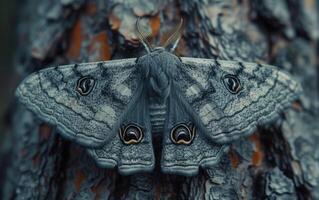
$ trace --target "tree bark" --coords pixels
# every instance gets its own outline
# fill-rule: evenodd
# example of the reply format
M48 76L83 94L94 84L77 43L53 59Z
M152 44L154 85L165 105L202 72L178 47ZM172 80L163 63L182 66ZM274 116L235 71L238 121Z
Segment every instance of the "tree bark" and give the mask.
M82 147L60 137L52 126L42 122L17 102L13 102L10 111L10 134L6 140L10 147L4 154L0 169L6 172L1 181L2 199L319 199L319 150L316 145L319 140L318 58L319 54L318 41L319 34L318 23L318 1L312 0L185 0L165 1L149 0L113 1L93 0L65 0L50 1L28 0L19 2L17 37L16 70L21 74L21 80L29 74L45 67L56 65L134 57L146 53L134 34L136 17L143 17L146 32L150 32L153 45L165 40L182 17L186 22L181 41L176 51L176 55L197 57L268 63L290 72L298 80L302 83L304 94L278 121L270 126L260 128L250 137L240 139L232 144L230 152L224 156L221 162L210 170L201 170L198 176L188 177L162 174L158 169L152 173L121 176L116 171L99 168Z

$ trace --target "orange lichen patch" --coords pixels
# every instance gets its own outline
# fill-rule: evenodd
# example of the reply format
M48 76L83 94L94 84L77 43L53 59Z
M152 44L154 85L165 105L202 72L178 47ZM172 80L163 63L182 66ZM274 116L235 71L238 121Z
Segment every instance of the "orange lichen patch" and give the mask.
M316 8L316 1L314 0L305 0L305 4L307 8L313 9Z
M85 8L85 13L91 15L96 14L97 10L97 6L96 3L91 2L87 4Z
M39 153L38 153L34 155L32 159L32 162L33 166L39 166L41 159L41 157Z
M91 187L92 194L93 192L95 195L94 199L96 200L101 199L107 199L107 197L105 195L105 190L107 186L110 189L108 186L110 186L109 180L108 182L107 179L103 179L101 180L96 184ZM104 177L110 177L114 176L114 173L110 172L112 173L105 173ZM111 188L113 185L112 183Z
M273 38L272 41L272 43L270 47L271 47L271 53L270 51L271 55L270 56L271 58L276 56L277 54L278 56L278 51L279 53L282 49L287 48L287 43L285 41L281 40L278 38Z
M95 57L93 61L100 60L110 60L111 58L111 52L109 43L108 38L106 32L100 32L92 37L89 44L88 49L90 55L99 54L94 56Z
M256 134L251 135L249 138L255 145L255 151L253 153L251 160L252 165L255 166L260 166L262 163L264 156L264 152L263 152L261 143L259 135L255 133Z
M26 156L28 152L27 149L24 148L20 150L20 156L22 157Z
M175 54L179 56L184 56L189 55L189 49L187 48L186 41L182 38L181 38L175 51Z
M98 183L93 185L91 188L91 190L95 195L94 199L96 200L100 199L104 199L106 198L104 194L103 196L103 191L105 191L105 189L107 186L110 190L109 185L110 184L108 180L111 179L115 180L114 179L114 176L116 176L118 175L117 172L115 174L115 170L106 170L104 174L104 177L108 177L108 179L101 179ZM113 183L112 186L114 185Z
M252 162L253 166L259 166L263 163L262 162L264 156L263 152L256 151L258 152L254 152L252 156Z
M250 141L254 142L257 149L260 149L261 147L260 138L258 134L256 133L255 133L249 137Z
M161 22L160 20L160 16L158 15L154 15L156 16L153 16L149 18L149 22L151 27L152 33L152 37L156 37L158 35L160 27Z
M108 17L111 27L112 30L116 30L117 32L119 30L121 26L121 22L120 18L119 18L115 15L114 14L110 14Z
M46 123L42 123L39 128L39 133L40 139L41 141L46 140L48 140L50 138L52 131L52 127L51 127L47 124Z
M302 111L303 109L301 103L302 102L297 101L293 102L292 107L292 108L298 111Z
M174 30L169 30L171 31L166 31L161 33L160 44L160 45L164 45L165 43L174 32Z
M83 35L81 25L81 21L82 20L78 19L75 24L71 31L70 38L69 47L66 54L67 54L67 57L73 59L80 57L80 52L82 44L83 38L84 38Z
M96 185L92 187L91 186L91 191L95 194L95 198L94 198L95 200L100 199L101 193L103 189L103 187L104 187L106 186L102 183L104 182L101 182Z
M82 170L77 170L75 174L74 185L77 191L79 191L81 187L81 185L85 179L86 177Z
M155 189L154 198L156 200L160 200L161 198L161 184L156 183L155 185Z
M229 152L229 157L231 162L231 166L234 168L237 168L240 162L240 160L238 154L231 149Z
M252 25L247 25L245 31L246 36L247 34L247 39L251 42L257 44L261 43L259 42L265 40L266 40L263 34L256 26Z

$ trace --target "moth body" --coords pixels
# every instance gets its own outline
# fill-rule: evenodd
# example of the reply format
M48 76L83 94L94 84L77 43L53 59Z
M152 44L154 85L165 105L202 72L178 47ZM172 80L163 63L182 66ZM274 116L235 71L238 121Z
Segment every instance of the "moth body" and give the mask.
M165 122L167 110L167 107L165 103L159 103L155 100L150 99L149 109L150 111L150 120L152 129L152 133L157 135L163 132L163 130Z
M141 68L146 84L147 89L147 93L149 100L150 120L153 134L158 134L162 132L164 127L167 113L167 99L170 94L171 85L172 79L176 73L176 66L182 64L178 57L171 53L166 51L163 47L156 47L151 53L147 54L140 58L137 62L138 66Z

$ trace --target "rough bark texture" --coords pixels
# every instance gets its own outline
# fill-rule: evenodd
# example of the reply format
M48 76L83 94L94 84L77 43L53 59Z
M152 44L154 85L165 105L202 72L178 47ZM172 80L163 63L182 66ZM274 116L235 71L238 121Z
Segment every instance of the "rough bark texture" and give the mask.
M177 50L177 55L269 63L288 71L303 84L304 94L280 120L271 126L261 128L251 137L241 139L234 143L229 154L225 155L221 163L210 170L202 170L197 177L184 177L161 174L158 170L151 174L140 174L129 176L121 176L114 170L99 169L83 148L59 137L54 128L40 121L17 102L13 103L10 112L10 133L7 141L10 147L1 160L0 170L6 172L0 181L1 199L312 199L319 199L319 150L316 145L319 140L318 57L318 2L314 0L179 0L172 1L142 0L123 1L119 0L61 0L51 1L27 0L19 2L19 21L17 30L18 50L16 54L16 68L21 75L21 79L32 72L48 66L72 63L132 57L142 54L144 50L135 37L134 32L136 17L144 15L146 32L151 32L151 38L154 44L164 40L183 16L185 23L185 28L181 42Z

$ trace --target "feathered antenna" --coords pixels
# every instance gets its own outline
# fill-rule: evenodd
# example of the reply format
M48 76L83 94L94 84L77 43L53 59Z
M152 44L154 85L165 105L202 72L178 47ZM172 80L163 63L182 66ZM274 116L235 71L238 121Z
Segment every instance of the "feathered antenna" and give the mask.
M176 48L178 44L179 40L180 42L181 35L183 24L183 19L182 17L179 25L176 30L166 41L163 46L164 48L168 46L170 43L174 41L172 48L171 47L170 52L173 52Z
M136 27L137 35L140 41L143 45L148 53L150 53L152 49L152 48L150 44L146 38L140 30L139 22L141 17L138 17L136 23Z

